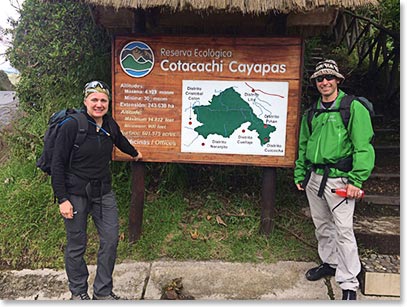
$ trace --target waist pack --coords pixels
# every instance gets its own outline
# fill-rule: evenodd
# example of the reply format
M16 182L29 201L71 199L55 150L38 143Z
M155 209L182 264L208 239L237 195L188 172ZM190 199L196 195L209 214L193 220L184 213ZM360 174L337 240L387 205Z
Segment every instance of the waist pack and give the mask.
M312 172L316 170L317 169L322 169L324 170L323 175L319 189L318 194L319 197L322 197L325 188L329 173L331 168L334 168L344 172L348 172L353 169L352 168L353 164L352 166L353 161L352 156L343 159L335 163L323 164L312 164L305 177L301 185L304 190L308 183Z

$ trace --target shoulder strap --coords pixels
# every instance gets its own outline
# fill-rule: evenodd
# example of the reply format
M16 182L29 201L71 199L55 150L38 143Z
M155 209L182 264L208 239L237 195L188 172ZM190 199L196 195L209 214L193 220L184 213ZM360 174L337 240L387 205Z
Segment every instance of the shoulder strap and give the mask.
M314 102L311 107L306 111L307 113L307 121L308 127L310 134L312 131L312 120L314 116L317 109L317 102Z
M69 115L77 121L78 127L77 135L76 135L74 143L74 148L72 148L76 150L78 149L80 145L82 145L86 138L88 130L88 122L86 116L86 115L81 112L79 112L71 115Z
M71 168L73 156L75 151L79 149L79 148L84 142L86 138L88 130L88 122L86 116L86 115L81 112L77 112L79 113L74 113L69 116L74 119L75 119L78 125L78 130L75 139L73 147L70 154L69 161L69 168Z
M350 118L350 106L354 99L360 101L369 111L371 115L372 113L369 108L366 104L362 99L360 99L354 95L345 95L342 99L340 103L339 111L345 127L347 130ZM311 126L312 119L316 112L336 112L339 110L337 109L330 109L323 111L317 110L316 108L316 104L314 104L313 107L308 110L308 118L307 118L309 130L311 133L312 129L312 124Z
M345 95L342 99L340 103L340 113L345 127L347 130L350 117L350 106L353 100L357 99L356 98L354 95Z

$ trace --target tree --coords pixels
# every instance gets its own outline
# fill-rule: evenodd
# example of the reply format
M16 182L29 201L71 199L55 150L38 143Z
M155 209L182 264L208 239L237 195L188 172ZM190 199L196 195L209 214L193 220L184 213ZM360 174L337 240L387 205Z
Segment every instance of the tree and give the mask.
M11 33L13 38L12 45L7 51L7 56L11 64L20 71L21 78L17 88L17 94L24 107L34 104L40 107L54 103L56 99L62 99L71 104L82 94L81 90L84 84L91 79L103 79L109 83L110 77L110 39L106 31L97 27L93 22L88 7L80 1L73 1L63 0L57 1L25 0L20 11L20 19L13 23Z

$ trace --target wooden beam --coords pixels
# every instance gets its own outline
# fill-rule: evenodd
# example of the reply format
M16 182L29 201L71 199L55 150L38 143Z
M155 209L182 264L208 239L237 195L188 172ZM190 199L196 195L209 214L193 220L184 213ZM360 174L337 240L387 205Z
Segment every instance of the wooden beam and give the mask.
M132 176L132 182L131 199L129 217L129 241L132 243L136 241L140 238L142 231L143 210L144 204L145 178L145 166L143 162L131 162Z
M267 236L271 234L274 229L275 225L275 210L276 188L276 168L272 167L266 167L263 172L262 193L262 201L261 218L260 233L267 235Z

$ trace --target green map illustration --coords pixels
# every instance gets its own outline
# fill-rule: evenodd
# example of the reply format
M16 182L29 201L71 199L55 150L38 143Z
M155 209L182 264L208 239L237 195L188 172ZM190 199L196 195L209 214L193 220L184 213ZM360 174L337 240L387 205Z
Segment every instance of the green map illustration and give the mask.
M216 134L228 138L239 128L245 123L249 122L248 130L257 132L259 141L262 146L270 141L270 134L277 130L275 126L269 124L265 124L254 112L248 102L244 100L241 96L233 87L229 87L217 95L213 95L209 105L197 105L193 107L193 111L196 116L198 122L202 124L194 129L198 134L205 138L212 134Z
M285 156L285 148L289 83L285 81L226 80L182 80L182 112L181 135L181 151L195 153L224 154Z

